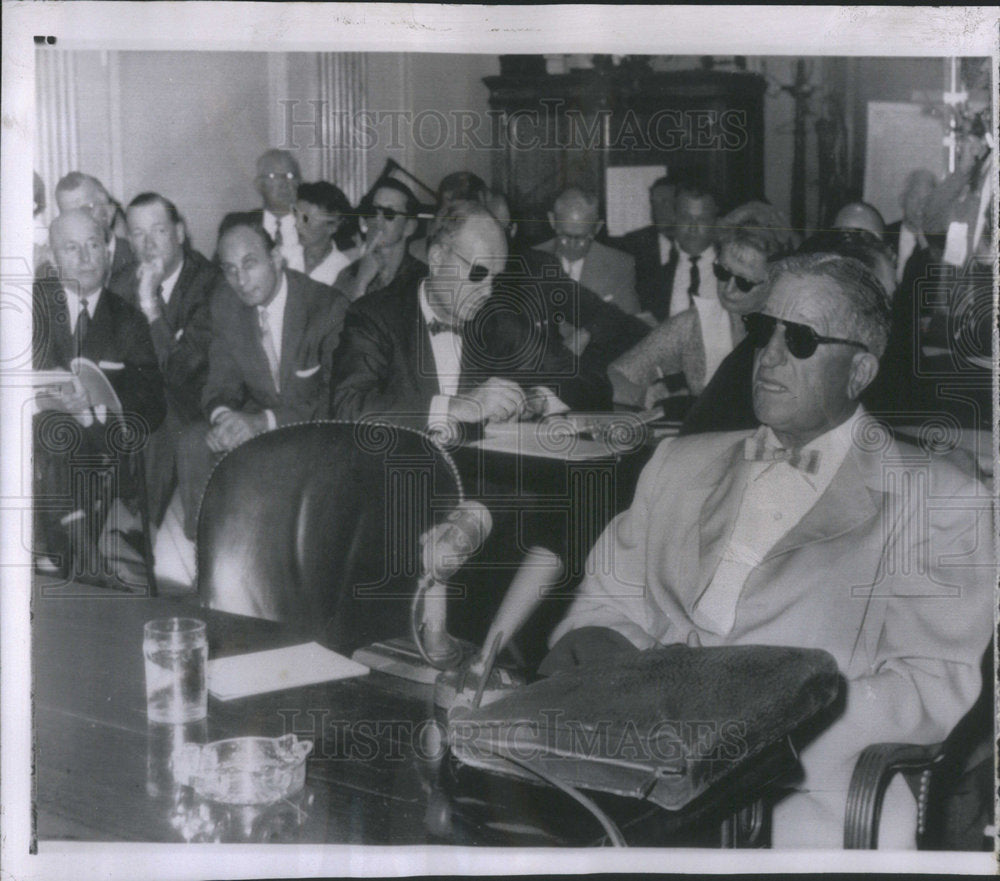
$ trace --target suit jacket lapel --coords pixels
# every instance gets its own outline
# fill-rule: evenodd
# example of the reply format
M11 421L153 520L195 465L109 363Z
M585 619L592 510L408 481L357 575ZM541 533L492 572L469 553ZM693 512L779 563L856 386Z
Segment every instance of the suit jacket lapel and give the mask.
M112 313L113 305L109 299L115 295L105 288L101 293L84 341L82 355L97 364L101 360L103 355L114 350L113 329L114 323Z
M765 561L815 542L830 540L853 530L878 514L881 506L876 502L880 491L869 488L869 464L861 453L857 454L851 449L826 490L804 517L765 555Z
M307 329L307 310L304 295L300 295L300 290L291 277L286 274L288 288L283 320L279 373L282 389L287 389L290 385L297 362L298 349Z
M419 303L419 285L414 289L413 296L404 300L405 308L401 313L402 328L401 341L404 349L401 354L407 371L424 399L429 403L431 398L440 393L440 388L436 364L430 339L430 334Z

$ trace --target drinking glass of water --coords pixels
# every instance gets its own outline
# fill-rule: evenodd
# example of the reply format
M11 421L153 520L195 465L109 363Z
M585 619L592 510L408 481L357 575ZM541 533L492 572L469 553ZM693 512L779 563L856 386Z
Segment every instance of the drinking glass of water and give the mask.
M144 625L144 653L148 719L153 722L186 723L207 718L207 689L206 674L208 655L206 626L203 621L191 618L169 618L150 621Z

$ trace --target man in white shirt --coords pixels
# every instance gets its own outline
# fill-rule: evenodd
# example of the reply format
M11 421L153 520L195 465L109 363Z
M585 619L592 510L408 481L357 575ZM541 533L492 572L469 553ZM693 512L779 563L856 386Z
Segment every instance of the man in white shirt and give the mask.
M263 208L251 211L235 212L226 216L219 227L219 241L227 230L238 222L261 225L278 247L288 268L301 272L304 268L304 258L296 227L293 209L296 203L298 186L301 182L301 171L296 158L289 152L277 149L269 149L257 159L254 186L263 199Z
M639 303L635 288L635 262L631 255L594 241L604 224L599 215L599 203L596 195L571 187L557 197L548 218L556 237L537 246L538 250L556 254L565 273L577 283L595 293L603 300L616 306L630 316L639 312Z
M566 618L555 631L543 673L625 651L678 643L692 645L783 645L822 649L833 655L847 684L844 710L822 733L794 738L806 777L797 791L774 806L774 847L841 847L848 785L859 751L873 742L932 743L943 740L981 690L980 660L992 632L995 570L988 491L953 461L893 442L858 406L858 396L875 377L887 337L889 315L879 281L857 261L828 254L789 257L771 269L767 304L747 324L754 345L753 402L760 429L685 437L662 443L642 474L631 508L612 522L592 550L586 577ZM914 847L915 803L899 777L886 794L879 844L891 847Z
M178 476L185 515L185 533L194 539L198 503L215 458L256 436L280 425L326 417L329 391L330 366L348 304L343 295L285 266L282 253L261 226L238 223L223 234L217 247L226 284L216 288L211 301L211 335L208 370L201 401L204 420L184 431L178 461Z
M132 488L127 468L120 468L122 439L130 435L132 444L144 443L164 418L165 405L162 380L146 320L136 308L103 287L109 259L104 227L86 207L65 210L50 226L50 240L59 278L40 278L34 287L33 366L38 371L68 371L76 357L86 358L102 371L121 402L125 434L111 427L109 405L92 399L86 388L79 391L62 381L55 392L40 399L40 413L35 416L34 470L36 501L36 544L41 568L74 578L111 576L111 571L97 555L97 542L114 490L125 496Z
M717 287L713 267L717 257L715 242L718 236L718 210L714 196L708 191L695 184L680 184L676 192L673 250L668 260L674 267L669 289L669 305L663 311L669 318L697 305L696 298L701 298L709 303L717 302Z

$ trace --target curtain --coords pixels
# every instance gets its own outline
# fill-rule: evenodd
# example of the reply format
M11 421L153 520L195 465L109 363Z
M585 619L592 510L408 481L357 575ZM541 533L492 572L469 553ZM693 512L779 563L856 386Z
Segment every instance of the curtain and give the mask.
M78 140L75 92L75 74L74 53L41 47L36 50L36 118L34 167L44 181L46 192L46 210L39 220L47 224L56 214L54 199L55 184L68 172L76 169L78 164Z

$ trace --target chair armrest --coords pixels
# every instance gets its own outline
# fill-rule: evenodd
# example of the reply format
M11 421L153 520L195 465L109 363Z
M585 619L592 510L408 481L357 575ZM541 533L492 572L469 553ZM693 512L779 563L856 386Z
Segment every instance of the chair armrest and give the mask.
M928 772L943 759L942 744L922 745L891 743L872 744L862 751L855 766L848 793L844 835L844 849L876 849L878 840L878 829L884 795L890 782L897 773ZM926 808L926 781L922 779L918 801L918 811L921 815Z

